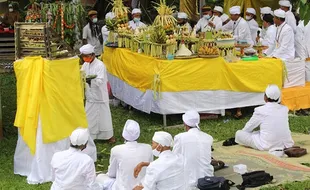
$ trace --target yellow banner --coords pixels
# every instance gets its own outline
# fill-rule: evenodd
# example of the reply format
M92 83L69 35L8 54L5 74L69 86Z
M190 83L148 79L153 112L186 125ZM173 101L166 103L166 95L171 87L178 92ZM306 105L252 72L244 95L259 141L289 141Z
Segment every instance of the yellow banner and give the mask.
M283 64L281 60L275 59L261 59L258 61L241 61L234 63L226 63L222 57L211 59L204 59L200 58L181 60L172 60L172 61L156 59L145 55L132 52L130 50L118 48L115 49L106 47L103 56L103 60L107 68L108 72L122 80L128 84L144 92L154 88L154 81L156 78L156 84L161 86L156 87L157 91L166 92L198 91L215 90L225 90L239 92L264 92L268 84L276 84L282 88L283 76Z
M79 59L75 58L58 60L46 60L40 57L29 57L22 60L19 60L14 63L14 68L17 79L17 111L15 121L15 126L20 128L22 138L29 147L32 154L35 154L36 132L38 121L38 117L40 116L42 127L43 143L52 143L63 139L69 137L73 130L79 127L87 127L86 115L84 109L79 66Z

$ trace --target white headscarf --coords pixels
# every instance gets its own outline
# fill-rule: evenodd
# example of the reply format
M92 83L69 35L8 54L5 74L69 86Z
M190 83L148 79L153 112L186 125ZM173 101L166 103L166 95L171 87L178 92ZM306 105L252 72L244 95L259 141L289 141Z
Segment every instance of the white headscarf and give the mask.
M94 46L90 45L91 44L87 44L85 45L84 45L79 49L81 54L88 55L94 53Z
M279 3L279 5L285 7L289 7L290 12L292 8L292 6L289 0L280 0Z
M132 120L127 120L123 129L122 136L123 136L125 140L130 141L134 141L138 139L140 135L140 129L139 125L136 121Z
M277 17L281 18L285 18L286 16L286 15L285 11L281 10L282 9L278 9L274 11L274 15Z
M214 9L216 11L223 13L223 8L219 6L215 6Z
M265 93L267 97L268 98L269 98L273 100L279 100L281 96L281 92L278 86L276 85L269 85L266 89Z
M77 128L77 129L73 131L70 137L71 144L74 145L80 146L81 145L85 145L87 142L89 138L89 133L88 129L81 128Z
M229 18L229 16L228 15L224 13L220 18L221 18L222 22L224 22L228 20Z
M182 19L187 19L188 17L188 15L184 12L178 12L177 17L177 18Z
M229 9L230 14L240 14L241 13L241 9L240 6L234 6Z
M273 12L271 8L269 7L262 7L264 8L260 8L261 15L262 14L273 14Z
M142 14L141 9L135 8L132 10L132 14L141 14L141 12Z
M113 12L109 12L105 15L105 19L114 19L115 18L115 14Z
M197 111L191 110L192 111L187 111L185 114L184 113L182 117L183 121L187 126L192 127L197 127L199 130L200 117L199 113Z
M153 137L152 140L163 146L165 146L169 147L173 146L173 141L172 137L169 133L162 131L158 131L160 132L155 132Z
M256 12L254 8L247 8L246 12L249 13L256 15Z

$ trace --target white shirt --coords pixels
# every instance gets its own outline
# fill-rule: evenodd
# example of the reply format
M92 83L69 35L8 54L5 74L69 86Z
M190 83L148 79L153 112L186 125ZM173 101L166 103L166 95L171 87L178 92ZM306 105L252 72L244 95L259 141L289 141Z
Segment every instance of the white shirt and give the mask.
M254 45L251 34L249 25L248 24L244 19L240 17L237 21L234 21L233 30L234 39L237 41L242 40L246 40L248 44L253 45Z
M178 27L180 27L185 26L190 34L192 30L192 29L191 25L187 22L183 25L178 25Z
M213 29L209 26L209 22L212 22L215 26L214 30L218 31L222 29L222 20L217 16L213 16L209 19L201 18L196 25L196 27L195 25L197 31L201 30L201 32L204 32L212 30Z
M271 55L271 56L282 59L287 60L293 60L295 56L294 37L294 33L292 28L285 22L283 23L277 27L276 40L276 45L275 49Z
M104 45L107 41L109 34L110 31L108 29L106 25L104 25L101 30L103 39L103 43Z
M297 24L294 14L290 11L288 11L284 14L286 14L285 21L290 27L291 25L291 29L292 27L294 34L296 31L296 26L297 28L296 24Z
M101 61L96 58L95 58L93 62L91 64L86 62L82 66L81 70L85 72L86 76L91 75L97 75L96 79L91 80L91 84L90 88L87 83L86 90L86 100L90 102L98 103L103 102L108 102L109 98L107 86L107 77L106 68L102 61Z
M184 165L183 167L184 163L183 156L174 154L169 150L165 150L167 151L162 152L156 160L150 163L146 170L146 174L144 179L142 183L143 187L144 187L143 190L184 190L188 187L185 186Z
M295 56L304 59L308 58L308 54L306 49L305 34L305 29L304 22L305 21L301 20L298 25L296 29L295 38Z
M188 184L192 187L197 185L198 179L207 176L214 176L214 169L211 163L211 148L213 141L213 137L201 131L196 128L192 128L187 132L179 134L175 136L174 141L173 153L183 155L185 161L184 164L186 179L188 180Z
M96 178L95 166L93 160L86 154L77 149L70 147L68 150L55 153L53 157L51 163L53 173L54 181L51 187L51 190L99 190L102 188L95 182Z
M304 33L304 43L306 48L306 52L307 58L309 57L310 53L310 22L305 26Z
M224 25L222 27L222 31L225 32L233 32L233 28L234 22L232 20L228 20L230 21L228 22Z
M262 37L261 35L260 41L262 45L267 46L268 46L268 49L267 49L262 52L268 56L270 56L274 50L276 43L276 36L277 30L275 26L274 25L270 25L267 29L264 35Z
M93 37L91 33L91 31L89 23L83 28L83 36L82 34L83 39L86 39L88 44L90 44L95 47L95 52L96 56L101 55L103 48L103 47L98 38L97 37Z
M254 143L259 150L269 150L273 148L285 148L290 147L294 145L294 141L292 139L288 121L288 107L284 106L277 103L266 103L265 106L256 107L253 115L242 130L247 132L251 132L258 127L260 128L259 132L252 135Z
M139 21L140 22L134 22L132 19L130 22L129 20L129 25L133 31L134 30L137 28L144 27L146 26L143 22Z
M248 26L249 24L252 39L254 43L255 44L256 44L257 30L258 32L259 28L257 21L256 23L256 20L252 19L248 21L247 20Z
M110 163L107 175L112 178L117 178L113 185L112 190L123 190L132 189L139 184L141 180L145 175L145 168L142 169L137 178L134 177L133 172L134 174L134 169L139 163L144 162L152 162L153 158L152 149L150 145L134 142L126 142L125 144L116 146L111 149Z

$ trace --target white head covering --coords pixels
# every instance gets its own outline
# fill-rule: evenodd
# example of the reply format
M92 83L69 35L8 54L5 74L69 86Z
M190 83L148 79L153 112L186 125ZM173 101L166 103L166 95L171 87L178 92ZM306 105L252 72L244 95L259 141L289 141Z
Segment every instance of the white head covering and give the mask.
M155 132L153 137L152 140L163 146L171 147L173 145L173 141L172 137L169 133L162 131L158 132Z
M247 8L246 12L249 13L256 15L256 12L254 8Z
M215 6L214 9L216 11L223 13L223 8L219 6Z
M114 19L115 18L115 14L113 12L109 12L105 15L105 19Z
M87 128L77 128L77 129L73 131L70 137L71 144L74 145L80 146L81 145L85 145L87 142L89 138L89 133Z
M274 11L274 15L277 17L281 18L285 18L286 16L286 15L285 11L281 10L282 9L278 9Z
M84 45L79 49L81 54L87 55L90 54L94 53L94 46L90 45L91 44L88 44Z
M141 14L142 13L140 9L136 8L135 7L132 11L132 14Z
M260 8L261 15L262 14L273 14L273 12L271 8L269 7L262 7L264 8Z
M182 118L184 123L190 127L197 127L199 130L200 117L199 113L197 111L191 110L192 111L188 111L184 114L183 114Z
M182 19L187 19L188 17L188 15L184 12L178 12L177 17L177 18Z
M138 139L140 135L140 129L139 125L136 121L132 120L127 120L123 129L122 136L123 136L125 140L130 141L134 141Z
M279 88L277 85L269 85L266 89L265 93L268 99L269 98L273 100L277 100L280 99L281 93L280 89Z
M240 6L234 6L229 9L230 14L240 14L241 13L241 9Z
M222 22L224 22L228 20L229 18L229 16L228 15L224 13L220 18L221 18Z
M280 0L279 3L280 6L289 7L291 7L291 5L290 1L286 0Z

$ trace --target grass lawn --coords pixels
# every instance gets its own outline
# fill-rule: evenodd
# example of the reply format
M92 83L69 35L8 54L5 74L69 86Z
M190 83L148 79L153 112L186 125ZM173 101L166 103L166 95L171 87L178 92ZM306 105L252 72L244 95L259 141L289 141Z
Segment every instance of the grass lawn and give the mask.
M13 75L7 74L0 74L0 85L1 91L4 131L5 139L0 142L0 167L0 190L18 190L22 189L29 190L46 190L50 188L50 184L36 185L27 185L25 177L21 177L13 174L13 159L17 137L17 132L13 125L16 108L16 98L15 79ZM127 119L133 119L140 123L141 131L141 135L139 141L146 143L151 143L151 139L155 131L162 130L162 116L155 114L150 115L134 110L129 111L121 107L111 107L114 129L115 135L117 139L117 144L123 143L123 140L121 136L123 126ZM217 120L204 120L201 124L201 129L211 135L217 140L223 140L234 136L235 131L242 128L249 118L249 116L241 120L235 120L229 117L225 117ZM97 171L103 171L107 170L111 145L101 143L97 143L98 153ZM308 133L310 129L310 117L290 117L290 127L293 132ZM310 187L310 179L309 181L297 182L288 184L284 184L276 187L264 188L264 190L284 190L288 189L297 190L303 190ZM173 115L168 117L168 124L171 125L182 124L181 117L180 115ZM165 130L169 132L173 135L183 132L183 129L179 128L170 128ZM251 109L247 112L251 113Z

